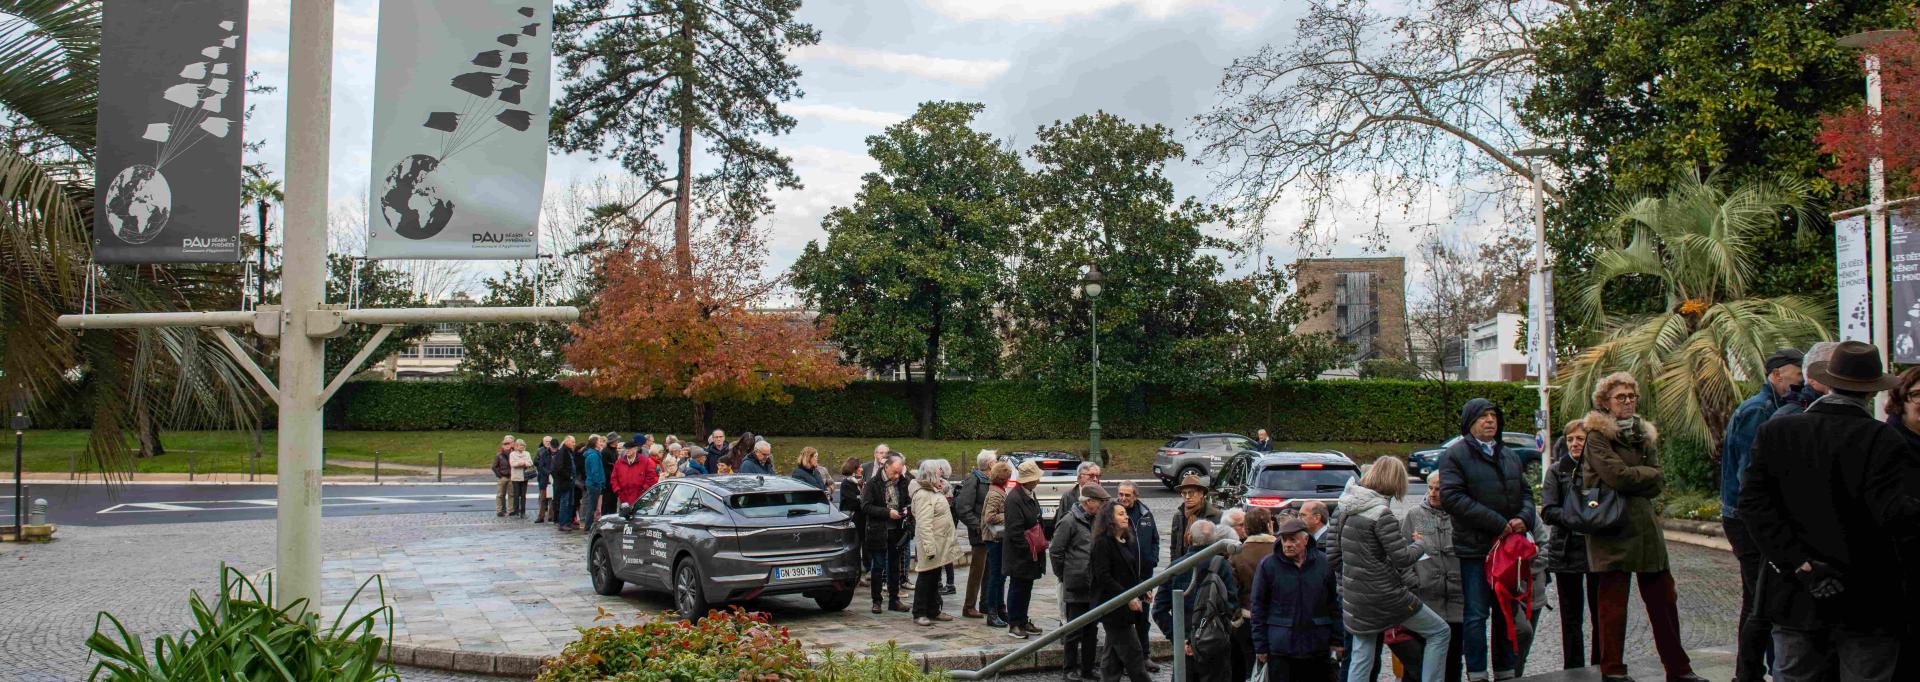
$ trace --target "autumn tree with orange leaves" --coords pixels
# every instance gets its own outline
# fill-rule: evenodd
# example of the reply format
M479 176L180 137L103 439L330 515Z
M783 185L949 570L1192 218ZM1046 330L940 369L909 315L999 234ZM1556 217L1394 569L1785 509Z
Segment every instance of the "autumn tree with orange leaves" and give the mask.
M616 230L629 237L593 258L604 278L600 290L573 329L574 341L564 349L569 363L583 374L561 382L579 394L608 398L639 399L661 396L686 397L694 403L694 430L704 434L712 421L711 404L717 401L786 403L793 399L788 388L839 388L859 376L856 370L842 363L837 350L826 341L820 322L777 312L755 310L782 282L758 276L765 252L762 236L753 227L704 229L693 239L693 276L677 275L670 239L664 230L627 224ZM626 222L618 205L601 209L617 223Z
M1823 118L1817 138L1823 152L1833 155L1835 162L1825 177L1864 196L1870 160L1877 154L1885 160L1890 199L1920 193L1920 23L1916 31L1875 44L1872 50L1881 57L1882 100L1881 133L1876 136L1872 131L1873 121L1864 103Z

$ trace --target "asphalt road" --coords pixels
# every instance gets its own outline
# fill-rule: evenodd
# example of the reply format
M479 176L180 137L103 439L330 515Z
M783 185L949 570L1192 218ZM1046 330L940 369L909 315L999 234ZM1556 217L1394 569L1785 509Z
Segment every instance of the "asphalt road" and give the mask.
M96 483L33 483L26 497L47 500L49 521L59 525L112 526L272 519L276 509L276 490L273 484L126 484L112 486ZM478 484L430 484L328 485L323 488L322 516L333 518L354 516L492 511L494 486L487 482ZM14 520L11 482L0 486L0 525L10 525ZM1175 494L1156 484L1141 483L1139 488L1146 499L1172 498Z

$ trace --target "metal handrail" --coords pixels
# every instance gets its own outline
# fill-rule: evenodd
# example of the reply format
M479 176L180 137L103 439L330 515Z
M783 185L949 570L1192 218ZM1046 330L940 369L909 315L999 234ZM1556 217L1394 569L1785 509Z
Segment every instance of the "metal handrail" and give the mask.
M1222 539L1171 565L1164 570L1130 589L1064 624L1060 627L976 670L949 671L953 680L980 680L997 676L1001 670L1019 659L1034 655L1048 646L1084 627L1097 623L1102 617L1179 575L1191 571L1214 556L1230 554L1238 550L1240 541L1232 539ZM1176 623L1176 640L1184 640L1184 623ZM1178 657L1180 642L1176 641L1176 662ZM1178 609L1183 605L1176 599L1174 606Z

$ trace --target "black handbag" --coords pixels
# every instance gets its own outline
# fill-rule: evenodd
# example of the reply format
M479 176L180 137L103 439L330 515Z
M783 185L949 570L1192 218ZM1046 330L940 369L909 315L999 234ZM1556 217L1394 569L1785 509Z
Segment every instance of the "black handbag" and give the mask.
M1625 498L1603 483L1590 488L1580 485L1575 478L1569 477L1565 484L1565 488L1561 503L1567 530L1593 536L1610 536L1622 531L1626 527Z

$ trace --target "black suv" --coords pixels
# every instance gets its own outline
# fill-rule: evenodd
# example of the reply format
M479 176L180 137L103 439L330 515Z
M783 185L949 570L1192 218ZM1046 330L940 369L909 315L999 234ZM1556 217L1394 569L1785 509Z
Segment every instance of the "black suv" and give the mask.
M1242 452L1232 458L1212 484L1211 498L1221 509L1237 507L1299 510L1307 501L1317 500L1325 503L1330 519L1339 497L1349 483L1358 477L1359 469L1353 461L1342 453L1331 451L1316 452Z

